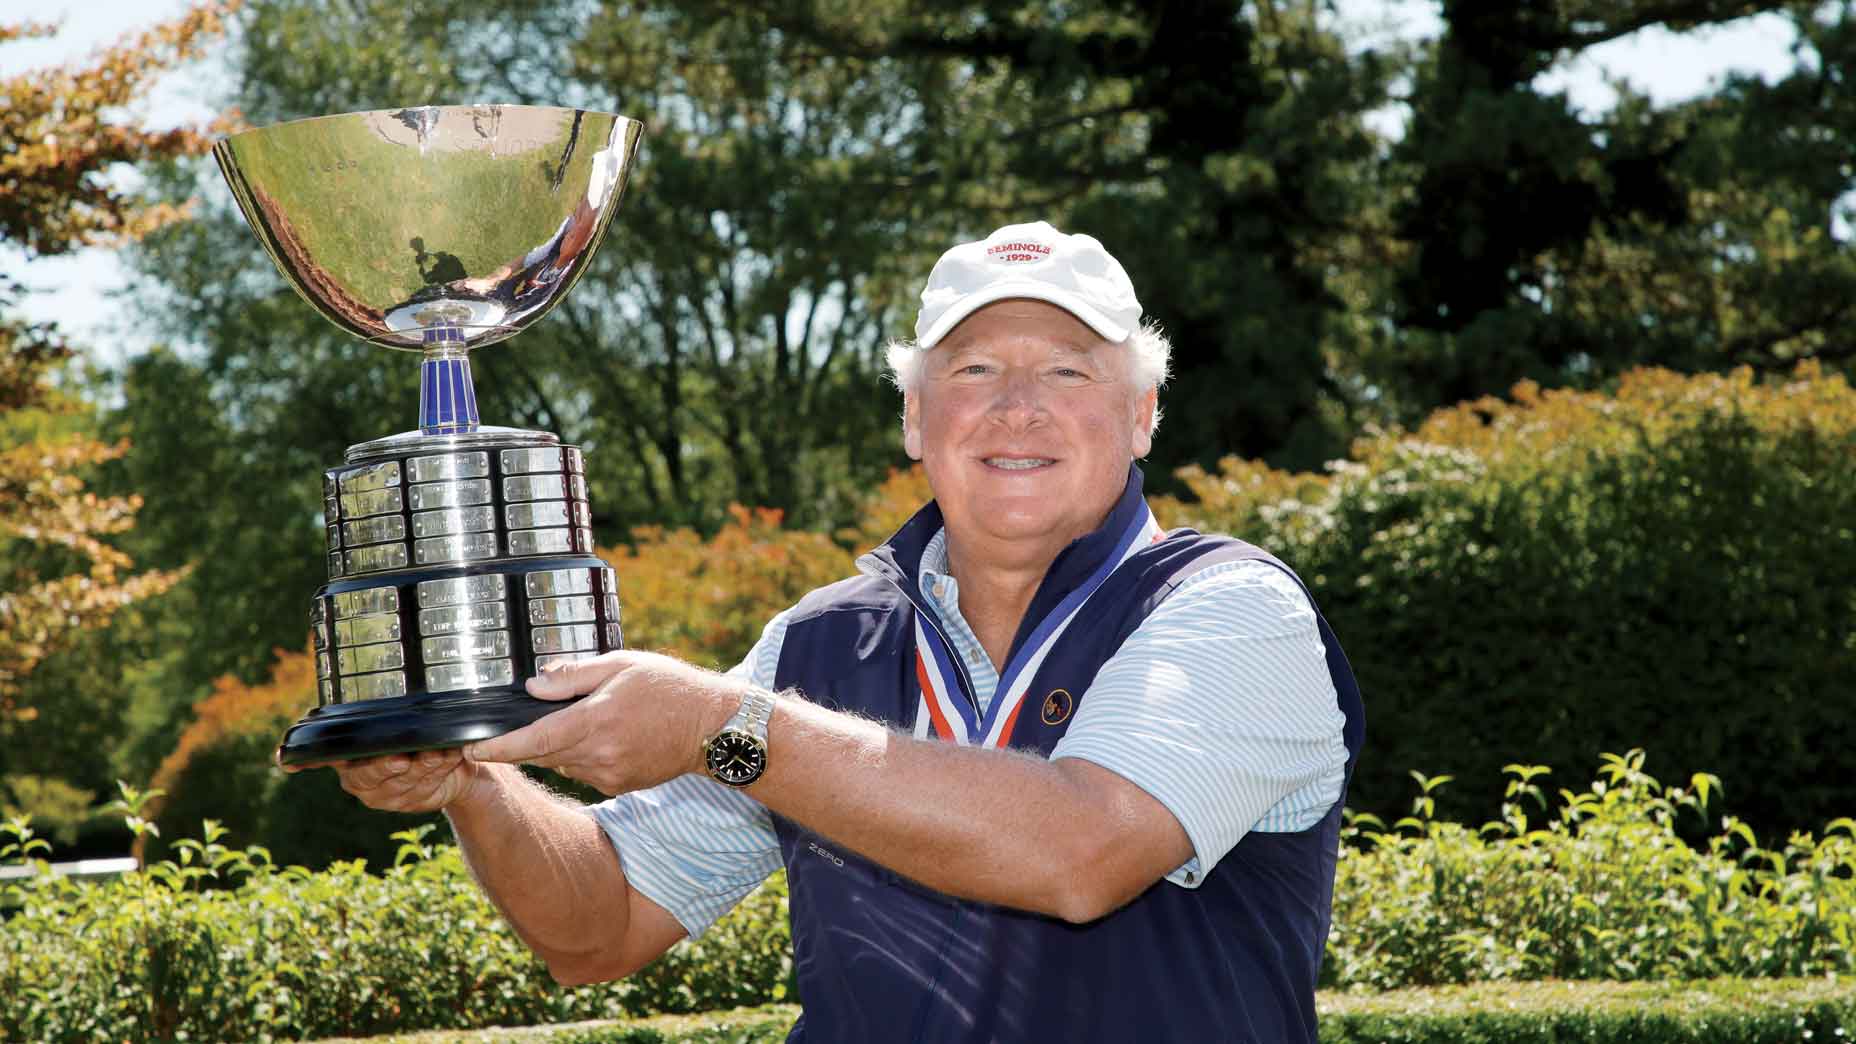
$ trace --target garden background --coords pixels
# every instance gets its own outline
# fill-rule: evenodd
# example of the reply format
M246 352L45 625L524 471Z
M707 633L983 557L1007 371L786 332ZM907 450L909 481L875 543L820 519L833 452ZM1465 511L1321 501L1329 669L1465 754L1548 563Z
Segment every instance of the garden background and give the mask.
M139 852L152 869L93 886L38 876L7 884L0 945L1 1039L304 1035L593 1017L789 1000L777 881L728 928L624 987L558 991L477 899L435 823L362 811L323 772L286 778L267 763L278 734L315 700L305 613L323 566L319 475L347 446L411 426L417 389L405 359L358 343L313 314L276 275L201 151L223 131L334 111L472 100L588 105L644 118L647 135L627 198L588 276L545 323L473 359L485 420L553 431L586 450L596 532L623 585L628 643L726 666L772 614L888 534L926 495L897 440L899 400L880 375L884 342L909 331L918 281L945 245L1027 217L1093 233L1121 258L1177 348L1165 424L1145 469L1163 522L1233 532L1277 551L1306 577L1356 665L1370 708L1324 995L1337 1034L1361 995L1436 1014L1456 995L1397 993L1454 983L1722 981L1707 997L1471 995L1465 1011L1581 1012L1623 1034L1643 1012L1763 1011L1795 1033L1808 1009L1854 1031L1856 932L1850 772L1856 668L1856 350L1849 194L1856 169L1856 4L1699 0L1442 5L1437 36L1361 46L1323 2L812 3L252 0L202 6L75 66L0 78L0 236L28 262L0 279L0 778L7 863ZM1660 104L1626 86L1603 112L1578 107L1542 77L1592 48L1649 27L1695 33L1762 12L1797 34L1795 69L1775 79L1728 75L1696 98ZM136 279L120 306L153 347L82 343L27 315L33 260L118 244ZM212 126L149 131L126 106L172 68L213 67L225 116ZM0 43L42 30L7 18Z

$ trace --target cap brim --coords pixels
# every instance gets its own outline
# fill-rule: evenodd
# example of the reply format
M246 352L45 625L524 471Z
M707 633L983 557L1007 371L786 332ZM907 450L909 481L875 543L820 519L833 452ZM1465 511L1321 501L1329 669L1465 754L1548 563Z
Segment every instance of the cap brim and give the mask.
M1134 332L1114 322L1108 316L1079 296L1041 282L1025 280L995 283L965 296L945 313L924 333L917 337L917 346L923 349L932 348L958 324L979 309L1002 300L1015 299L1036 299L1061 307L1089 326L1106 340L1117 343L1124 341Z

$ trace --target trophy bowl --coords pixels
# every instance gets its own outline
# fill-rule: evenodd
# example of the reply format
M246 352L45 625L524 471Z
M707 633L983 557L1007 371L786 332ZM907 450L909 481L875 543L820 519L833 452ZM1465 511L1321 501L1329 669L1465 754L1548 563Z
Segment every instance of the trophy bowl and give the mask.
M583 454L550 433L481 425L469 367L469 351L512 336L545 314L582 275L620 203L641 132L638 122L609 113L539 106L467 105L357 112L295 121L233 135L215 144L215 157L249 225L292 287L325 317L368 343L421 354L419 429L351 446L323 480L329 582L316 592L309 615L317 658L318 704L285 733L278 757L288 765L459 746L518 728L565 704L528 697L523 682L555 660L584 658L623 647L616 575L594 552Z

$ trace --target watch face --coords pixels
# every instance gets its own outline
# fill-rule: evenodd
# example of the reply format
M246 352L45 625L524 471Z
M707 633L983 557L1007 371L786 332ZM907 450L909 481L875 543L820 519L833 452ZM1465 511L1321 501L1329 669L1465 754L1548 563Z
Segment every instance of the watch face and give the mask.
M766 754L764 745L746 733L729 731L721 733L710 742L706 751L708 771L721 782L735 786L745 786L758 778L766 767Z

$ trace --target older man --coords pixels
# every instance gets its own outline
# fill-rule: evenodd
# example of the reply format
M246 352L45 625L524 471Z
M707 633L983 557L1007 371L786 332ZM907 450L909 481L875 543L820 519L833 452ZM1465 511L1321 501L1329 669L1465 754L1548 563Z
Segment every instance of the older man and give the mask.
M548 673L529 684L539 698L589 697L522 730L465 749L341 765L342 784L375 808L446 810L478 880L564 984L625 976L709 925L777 867L789 873L796 971L805 1011L792 1041L1315 1041L1313 994L1328 924L1341 802L1361 734L1361 700L1343 654L1293 572L1238 540L1158 529L1143 499L1136 461L1150 449L1168 346L1148 327L1124 270L1095 240L1039 223L1006 227L947 252L929 277L914 341L890 353L904 396L904 446L925 468L936 499L860 564L861 575L818 590L774 619L742 665L724 676L645 652L614 653ZM513 769L518 761L551 767L617 797L588 810L558 800Z

